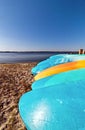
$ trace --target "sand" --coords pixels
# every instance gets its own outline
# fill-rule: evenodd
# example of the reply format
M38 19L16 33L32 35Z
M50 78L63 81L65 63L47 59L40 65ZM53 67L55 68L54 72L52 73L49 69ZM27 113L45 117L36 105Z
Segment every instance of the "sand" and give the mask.
M38 63L34 62L30 62L32 63L25 63L9 64L0 64L0 130L26 130L26 129L20 117L19 111L18 109L18 105L19 99L23 93L24 94L26 92L31 90L31 85L33 81L34 80L32 75L31 72L32 67L33 67Z

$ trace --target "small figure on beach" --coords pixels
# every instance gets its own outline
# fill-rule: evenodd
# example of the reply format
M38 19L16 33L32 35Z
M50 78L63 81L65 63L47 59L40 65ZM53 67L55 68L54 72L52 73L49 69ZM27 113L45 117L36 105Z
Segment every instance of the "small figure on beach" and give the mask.
M79 54L84 54L84 49L80 49L79 52Z

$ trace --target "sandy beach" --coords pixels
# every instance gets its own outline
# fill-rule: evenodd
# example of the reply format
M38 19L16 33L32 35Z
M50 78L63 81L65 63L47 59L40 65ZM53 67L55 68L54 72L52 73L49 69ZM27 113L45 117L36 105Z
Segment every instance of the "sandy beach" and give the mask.
M33 81L33 77L31 73L32 66L33 67L38 63L36 62L30 62L28 63L24 63L8 64L0 64L0 130L26 130L26 129L20 117L18 109L18 105L19 99L21 96L23 94L31 89L31 85Z

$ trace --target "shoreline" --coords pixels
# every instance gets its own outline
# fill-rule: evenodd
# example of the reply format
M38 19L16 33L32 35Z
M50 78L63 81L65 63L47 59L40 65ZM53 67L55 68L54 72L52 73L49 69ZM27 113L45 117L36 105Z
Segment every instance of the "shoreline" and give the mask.
M0 96L1 94L0 103L0 130L26 130L26 129L23 123L19 114L18 108L18 104L19 100L23 93L24 94L26 92L31 90L31 85L33 81L33 75L31 73L31 69L39 62L28 62L26 63L11 63L13 64L7 63L8 64L4 63L5 64L0 63Z

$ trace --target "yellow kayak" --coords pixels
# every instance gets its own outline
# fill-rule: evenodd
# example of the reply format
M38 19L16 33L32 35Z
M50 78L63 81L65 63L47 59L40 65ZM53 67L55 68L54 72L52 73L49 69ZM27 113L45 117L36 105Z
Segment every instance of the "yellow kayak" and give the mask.
M77 69L84 68L85 68L85 60L79 60L81 61L76 61L63 64L62 64L55 66L49 68L41 72L34 77L35 80L39 80L39 79L43 78L56 74L63 72Z

